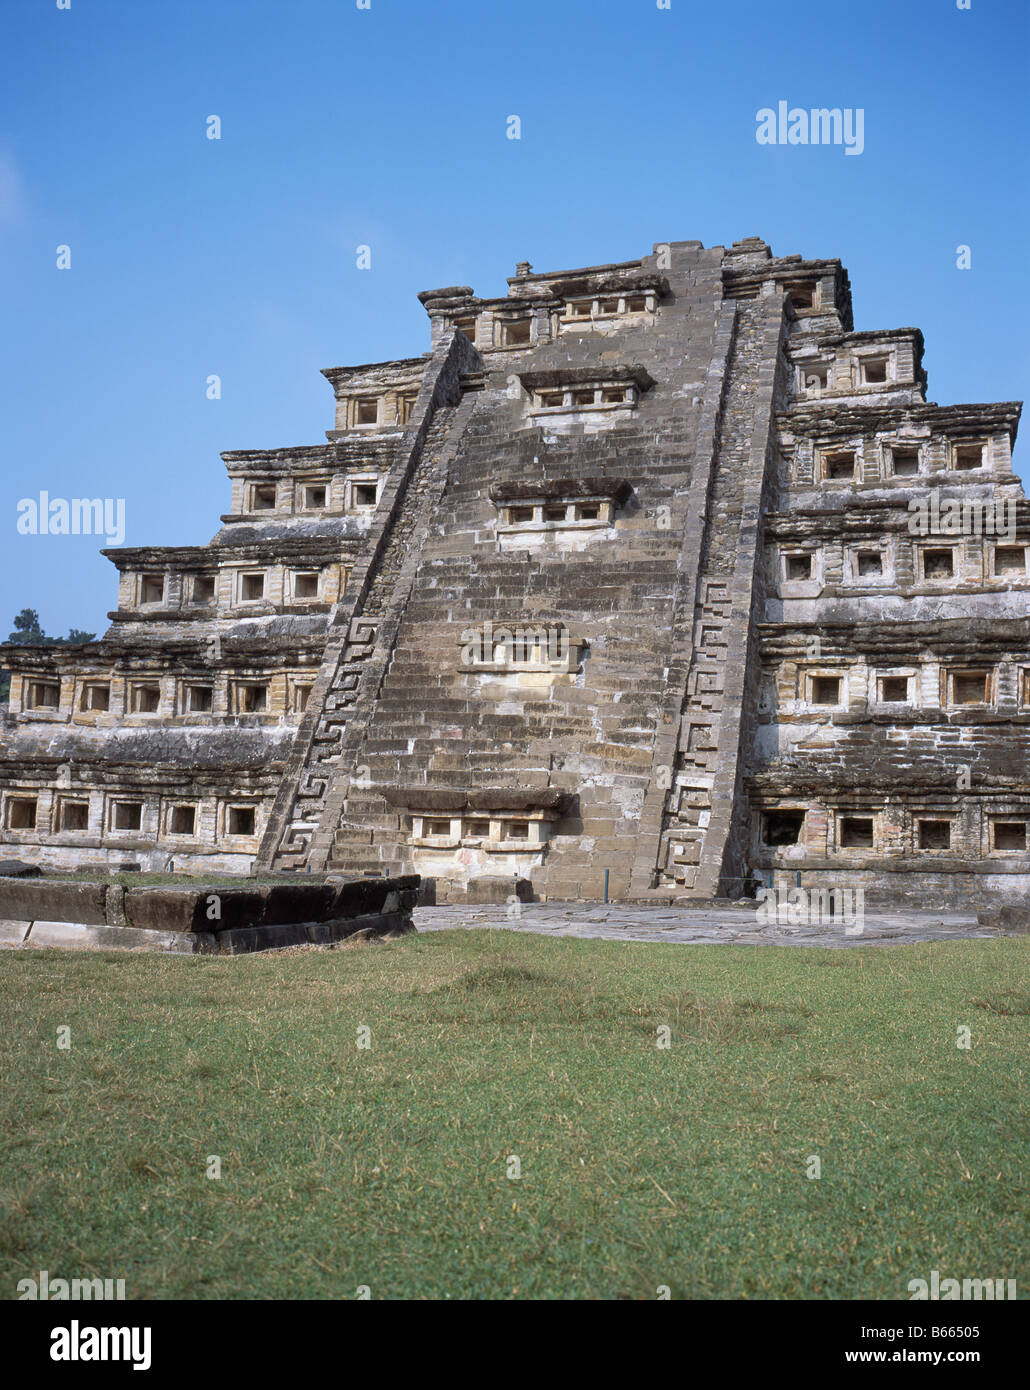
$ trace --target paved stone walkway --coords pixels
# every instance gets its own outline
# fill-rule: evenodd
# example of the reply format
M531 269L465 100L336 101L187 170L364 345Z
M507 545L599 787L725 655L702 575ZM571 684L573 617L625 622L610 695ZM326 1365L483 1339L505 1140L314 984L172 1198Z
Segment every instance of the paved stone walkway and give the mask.
M756 905L686 908L674 907L551 903L522 905L518 917L509 917L505 906L448 906L416 908L413 920L419 932L483 928L566 937L693 944L766 944L835 947L988 937L1000 934L979 925L975 914L906 911L866 912L860 932L827 922L813 927L759 922Z

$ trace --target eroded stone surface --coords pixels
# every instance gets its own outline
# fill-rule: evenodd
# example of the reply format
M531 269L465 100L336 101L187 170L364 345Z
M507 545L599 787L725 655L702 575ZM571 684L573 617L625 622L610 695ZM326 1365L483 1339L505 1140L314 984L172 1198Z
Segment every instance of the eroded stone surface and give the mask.
M939 405L929 400L918 328L854 329L849 278L839 260L780 256L751 236L728 247L664 241L636 260L541 273L520 262L504 296L480 297L465 285L424 292L430 351L414 358L326 370L336 414L323 444L225 453L232 502L209 545L110 550L119 575L117 606L104 639L80 648L4 647L13 686L0 726L0 838L12 855L50 868L135 862L148 870L415 873L437 880L439 902L525 880L538 900L710 900L765 888L863 891L869 906L998 907L1030 896L1030 508L1010 462L1021 407L1014 402Z
M979 924L974 913L920 913L911 911L867 913L860 932L827 925L794 927L784 924L759 922L756 907L729 906L724 908L670 907L643 905L523 904L516 916L510 908L490 906L417 907L413 919L418 932L458 929L487 929L579 938L690 944L764 944L831 947L940 941L995 936L1002 933Z
M419 892L417 877L321 883L303 881L242 889L217 886L135 887L128 890L120 884L75 884L47 879L0 882L0 945L7 946L105 947L195 953L237 954L303 944L330 945L353 936L393 937L411 930L411 913Z

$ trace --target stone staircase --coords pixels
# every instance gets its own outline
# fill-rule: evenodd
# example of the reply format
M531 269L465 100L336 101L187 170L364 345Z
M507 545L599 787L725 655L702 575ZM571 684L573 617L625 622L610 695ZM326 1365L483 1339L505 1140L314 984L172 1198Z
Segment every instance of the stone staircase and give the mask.
M369 717L375 705L396 622L411 585L406 566L418 546L420 525L424 529L427 497L460 408L447 405L437 410L425 436L422 452L409 483L406 501L388 538L361 613L352 625L351 638L340 657L312 744L312 756L295 808L295 823L312 830L305 848L305 862L313 872L336 866L329 857L332 841L329 826L345 791L356 781L359 789L367 773L355 762L355 754L367 731ZM353 874L380 867L355 857L343 866ZM309 786L315 795L308 801L303 794Z
M593 434L536 423L506 366L481 374L437 408L408 492L339 654L327 653L328 675L276 865L363 874L422 872L452 878L492 874L507 853L461 847L442 855L412 843L408 816L422 787L438 795L481 791L562 793L572 800L543 847L516 853L515 872L548 898L714 894L731 827L721 824L723 784L738 776L739 712L782 310L780 297L742 303L724 300L717 256L688 247L674 266L675 300L657 324L629 331L609 359L649 361L661 379L633 415ZM591 535L519 547L517 537L499 530L492 486L555 484L591 476L628 485L614 525ZM568 672L470 671L461 660L462 633L485 624L566 627L586 641L581 667ZM533 364L553 373L598 359L598 344L583 337L542 348ZM699 882L695 862L714 835L717 868L710 884Z
M638 858L633 887L635 897L677 895L706 897L740 893L739 846L729 847L740 770L742 713L748 681L746 666L760 538L760 520L771 438L771 410L778 379L782 308L779 296L739 302L735 307L732 343L722 381L713 382L714 460L700 529L700 554L693 603L684 605L682 624L690 614L690 648L677 712L668 711L672 732L664 746L662 776L650 790L652 815L661 796L661 830L656 858Z
M563 624L584 626L588 616L584 593L589 591L595 625L599 609L616 622L627 601L646 606L649 594L665 589L668 577L660 546L646 534L634 540L632 578L603 551L499 554L492 538L459 553L446 553L459 532L464 490L460 476L448 490L433 539L421 562L392 659L376 705L374 725L360 750L361 780L351 784L334 840L329 865L353 872L406 872L411 865L397 811L387 804L380 789L391 786L469 789L503 786L525 789L558 786L575 792L580 780L567 750L604 744L629 750L638 740L650 741L661 682L641 678L638 633L611 636L605 644L605 674L592 680L589 699L581 676L530 687L470 674L460 666L460 633L488 620L498 625ZM581 439L575 457L552 448L546 465L552 477L575 470L618 474L620 461L639 460L645 441L626 437L613 449L611 439L585 464ZM473 442L476 456L504 457L512 442L502 434L482 434ZM586 848L576 869L582 874L597 871ZM619 703L600 717L595 705L611 704L615 695ZM574 849L571 837L564 854L567 872ZM516 469L533 469L529 458Z
M575 809L553 830L545 851L525 866L536 893L552 898L601 897L607 884L612 898L628 895L640 817L671 679L678 726L687 674L669 650L675 607L683 590L682 538L689 528L696 470L699 387L712 359L722 300L717 264L689 259L673 315L620 346L619 359L657 361L665 379L655 392L656 411L598 433L557 437L544 428L506 427L497 377L491 380L494 395L472 414L424 547L398 637L334 832L328 866L352 872L433 872L412 848L402 808L383 794L390 788L558 790L573 796ZM611 533L579 550L563 547L500 551L488 489L493 484L536 484L592 476L627 480L631 498ZM580 673L531 686L509 678L485 679L459 666L460 633L489 620L496 625L554 623L582 632L590 644ZM698 615L707 658L717 654L730 591L712 581ZM689 660L695 627L692 603L682 640ZM700 536L691 550L689 594L693 599ZM595 362L596 344L586 343L583 357ZM701 700L708 698L700 675L695 681ZM575 343L560 349L575 362Z
M331 619L331 632L317 678L270 816L256 868L324 870L330 842L323 824L337 812L339 777L353 761L354 736L346 742L348 727L358 714L371 710L410 584L413 554L417 552L431 507L426 497L435 477L446 477L446 465L441 466L452 430L463 428L469 409L463 398L463 374L478 372L482 360L459 333L438 346L414 411L409 461L388 483L383 503L389 517L380 544L357 575Z

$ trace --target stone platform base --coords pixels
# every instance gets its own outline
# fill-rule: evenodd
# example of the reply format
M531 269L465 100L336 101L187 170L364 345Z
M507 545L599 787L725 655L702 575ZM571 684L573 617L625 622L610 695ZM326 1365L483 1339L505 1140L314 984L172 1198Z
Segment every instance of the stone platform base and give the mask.
M238 954L310 944L328 946L347 940L393 938L415 930L411 919L419 885L417 877L271 886L125 888L113 885L37 879L0 882L0 946L147 950L184 954Z
M482 905L418 907L413 916L419 933L458 929L488 929L503 933L522 932L569 938L674 944L805 946L825 947L894 946L933 941L941 942L1020 933L1025 930L1015 918L993 924L978 920L976 912L866 911L860 929L830 922L801 926L759 920L755 902L722 902L700 907L612 904L532 903L516 911L509 907Z
M182 954L223 954L234 955L306 944L331 945L349 939L392 939L415 930L409 913L374 914L330 922L285 924L265 927L237 928L221 933L188 933L129 927L121 928L52 921L25 922L0 921L0 946L146 950Z

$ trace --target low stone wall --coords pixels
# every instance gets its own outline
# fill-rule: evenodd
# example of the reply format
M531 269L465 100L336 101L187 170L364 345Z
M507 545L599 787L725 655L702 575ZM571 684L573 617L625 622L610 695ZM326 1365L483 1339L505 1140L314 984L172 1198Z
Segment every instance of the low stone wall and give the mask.
M292 883L221 887L201 885L154 887L36 878L0 879L0 945L14 945L146 949L188 954L199 953L237 954L309 943L327 945L353 936L393 936L414 930L410 915L418 897L418 875L314 884Z
M755 872L760 886L766 884L782 891L798 885L807 889L864 889L866 908L888 911L893 909L959 911L991 910L1006 904L1018 905L1030 902L1030 876L1022 864L1006 864L1002 862L966 860L930 868L922 861L900 859L891 865L889 874L881 866L814 864L809 859L787 867L758 867Z

